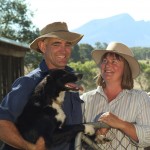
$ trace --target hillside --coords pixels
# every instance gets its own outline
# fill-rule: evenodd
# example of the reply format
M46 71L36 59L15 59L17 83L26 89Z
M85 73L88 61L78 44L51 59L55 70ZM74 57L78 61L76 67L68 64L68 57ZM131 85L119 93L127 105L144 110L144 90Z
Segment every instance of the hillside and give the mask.
M126 44L131 47L135 46L146 47L150 47L150 21L146 21L148 22L142 20L140 21L135 21L132 17L127 14L120 14L118 15L103 19L92 20L80 27L72 31L77 32L78 32L85 35L84 36L80 43L89 43L87 44L93 45L97 42L101 42L101 43L105 42L108 43L112 41L115 41L122 42L125 44Z

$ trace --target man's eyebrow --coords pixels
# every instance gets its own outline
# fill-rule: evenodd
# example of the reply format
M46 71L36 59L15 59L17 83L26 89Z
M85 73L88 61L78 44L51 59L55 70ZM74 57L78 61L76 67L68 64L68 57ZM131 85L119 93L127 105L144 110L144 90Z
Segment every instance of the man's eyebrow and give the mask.
M50 44L60 44L62 42L56 41L55 41Z
M73 44L70 42L66 42L66 44Z
M55 41L50 44L60 44L62 42L58 41ZM73 44L70 42L66 42L66 44L71 44L69 45Z

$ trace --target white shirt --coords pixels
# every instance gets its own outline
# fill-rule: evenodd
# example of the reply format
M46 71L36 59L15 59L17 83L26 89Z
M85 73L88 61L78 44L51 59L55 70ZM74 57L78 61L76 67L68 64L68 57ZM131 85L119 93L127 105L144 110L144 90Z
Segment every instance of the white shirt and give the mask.
M103 113L104 112L110 112L117 116L123 120L130 122L133 122L135 127L136 131L139 141L140 142L135 144L141 147L145 147L150 146L150 98L146 92L139 90L131 89L133 90L124 90L112 101L108 103L108 99L103 90L99 85L95 90L85 93L81 96L81 98L84 102L83 107L83 116L84 122L93 122L99 118L99 114ZM123 140L119 140L123 146L127 148L126 149L132 150L136 149L136 147L130 139L121 132L120 131L115 129L110 129L113 130L114 134L117 138L118 139L122 139L123 137ZM112 145L116 146L116 149L119 150L117 147L118 140L116 140L113 136L113 143L110 144ZM109 133L107 133L107 136L110 136ZM141 150L144 148L137 148ZM120 146L120 150L122 149Z

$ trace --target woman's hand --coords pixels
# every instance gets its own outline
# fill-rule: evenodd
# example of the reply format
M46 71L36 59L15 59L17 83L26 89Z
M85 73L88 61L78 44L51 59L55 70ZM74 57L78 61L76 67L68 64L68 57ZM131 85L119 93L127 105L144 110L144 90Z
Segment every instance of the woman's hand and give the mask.
M138 138L136 132L136 130L134 124L123 120L118 117L110 112L105 112L107 113L103 113L100 117L98 121L101 121L107 124L108 125L112 128L114 128L120 130L126 134L126 135L130 137L137 142L138 142ZM103 134L105 134L109 131L105 129L103 132L105 133ZM102 129L100 129L100 132L102 132Z
M118 117L110 112L105 112L107 113L103 113L100 117L98 121L101 121L112 127L112 128L121 129L124 127L124 121L122 120Z

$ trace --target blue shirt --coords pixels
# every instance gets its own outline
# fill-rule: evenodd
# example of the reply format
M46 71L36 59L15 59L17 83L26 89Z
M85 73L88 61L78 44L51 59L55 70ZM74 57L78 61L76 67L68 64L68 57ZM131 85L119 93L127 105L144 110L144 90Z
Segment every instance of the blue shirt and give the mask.
M11 91L4 97L0 106L0 120L7 120L11 121L15 123L16 120L21 113L22 113L23 109L32 93L35 88L40 81L47 75L49 70L44 60L40 63L39 67L28 74L24 76L19 78L13 83ZM73 93L67 92L65 96L65 99L63 105L63 109L67 117L66 124L77 124L82 122L81 102L80 98L78 93ZM56 147L55 150L69 150L69 144L63 144L62 143L61 148ZM73 71L73 69L67 66L66 67L65 69L68 71Z

